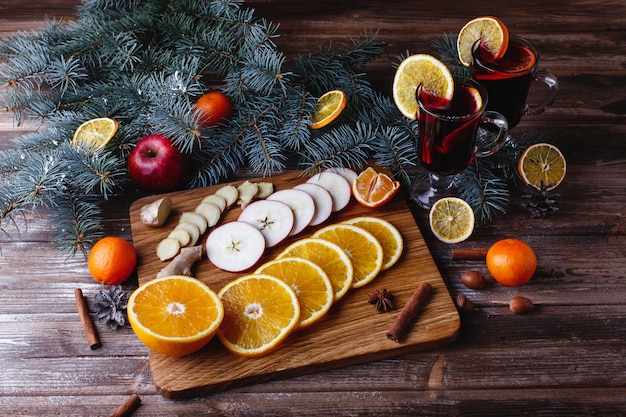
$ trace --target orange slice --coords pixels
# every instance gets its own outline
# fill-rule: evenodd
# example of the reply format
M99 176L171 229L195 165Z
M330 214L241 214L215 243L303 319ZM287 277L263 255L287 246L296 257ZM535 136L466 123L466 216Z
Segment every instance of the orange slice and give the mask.
M217 333L218 337L227 349L238 355L250 357L263 355L277 348L280 344L297 326L300 320L300 308L297 296L290 286L278 278L262 274L252 274L243 276L227 284L218 294L224 306L224 320Z
M321 239L306 238L298 240L287 247L284 251L279 254L277 258L290 257L296 257L308 260L319 266L327 275L331 283L334 293L333 301L336 301L342 298L350 288L353 282L354 270L350 259L344 250L334 243Z
M377 217L364 216L354 218L344 221L344 223L356 226L361 228L372 234L379 242L383 249L383 264L380 270L387 270L396 264L402 254L404 246L402 236L397 228L387 221Z
M417 54L408 57L402 61L395 73L393 84L393 95L394 101L397 107L403 115L410 119L415 120L416 118L418 107L416 96L417 90L420 85L430 94L447 102L452 100L454 89L454 81L451 73L444 63L430 55L424 54Z
M333 288L327 275L319 266L308 260L300 258L284 257L266 263L260 266L254 273L270 275L280 279L286 283L293 289L297 296L300 306L300 321L298 325L298 330L309 326L320 320L328 311L333 304L334 294Z
M368 167L366 170L362 171L352 183L352 192L356 200L360 203L368 207L379 207L387 203L396 195L400 188L400 183L392 179L384 173L375 171L372 167Z
M224 316L224 311L221 302L215 293L204 283L192 277L177 275L152 280L140 286L130 296L127 309L129 321L133 330L139 339L149 348L157 352L172 356L183 356L194 352L205 346L215 334Z
M72 142L72 147L87 149L96 152L104 148L106 145L116 133L118 128L118 122L112 119L104 117L105 118L97 118L89 120L80 125L76 130L73 137Z
M560 150L555 146L548 143L538 143L528 147L521 156L518 165L518 171L524 183L529 184L538 189L544 187L547 191L552 190L558 186L564 179L566 172L566 161Z
M347 97L344 91L338 90L331 90L322 95L318 100L316 104L316 109L312 117L312 122L310 126L313 129L318 129L327 125L337 118L345 108L347 103Z
M381 270L383 261L383 250L381 245L375 237L370 233L358 227L346 224L333 224L320 229L311 237L324 239L336 244L346 252L352 262L354 273L352 288L359 288L367 284L373 280Z
M431 208L429 214L429 222L431 230L438 239L446 243L457 243L465 240L470 237L474 229L475 217L472 209L470 205L462 199L455 197L445 197L435 202Z
M481 42L479 47L489 52L493 58L493 60L497 60L503 57L508 47L509 36L508 30L502 21L495 17L488 16L476 18L466 23L460 31L457 40L457 47L459 60L465 66L470 66L473 61L472 56L472 49L478 40Z

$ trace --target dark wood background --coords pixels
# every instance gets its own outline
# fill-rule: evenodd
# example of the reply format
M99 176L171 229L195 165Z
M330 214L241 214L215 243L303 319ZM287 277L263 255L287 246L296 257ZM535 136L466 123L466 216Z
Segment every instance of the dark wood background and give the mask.
M405 415L496 416L509 415L584 416L618 416L626 414L626 248L625 236L626 173L626 4L621 0L578 0L483 2L468 0L446 0L431 2L258 0L245 3L257 9L257 15L281 24L278 46L289 55L307 53L366 31L378 30L387 43L386 53L367 68L372 84L389 95L395 57L405 51L432 52L432 39L457 30L468 20L479 15L498 15L512 32L531 38L542 51L541 67L558 75L560 87L557 103L544 115L526 118L513 133L544 133L562 149L568 161L568 174L560 189L560 212L545 219L530 219L521 207L518 193L513 196L507 216L479 229L460 247L487 246L504 237L519 237L532 244L539 256L538 272L529 284L515 289L494 285L483 291L469 291L458 280L462 271L485 268L479 263L451 261L450 246L437 242L428 229L425 213L415 210L416 219L452 295L466 293L479 307L473 315L463 315L459 340L446 348L279 381L271 382L188 400L168 400L157 394L152 384L147 352L128 327L115 333L99 325L103 348L93 351L88 348L76 312L73 289L80 286L91 299L100 287L91 279L83 258L64 259L51 244L50 223L44 218L30 218L29 227L14 242L1 235L0 280L0 415L18 416L106 416L132 393L139 393L143 403L136 416L170 416ZM42 27L46 17L73 18L78 0L3 0L0 6L0 35ZM128 206L139 195L129 192L105 203L108 233L130 238ZM537 305L536 311L522 317L508 311L508 299L517 294L529 296ZM10 139L29 129L14 126L7 114L0 117L0 150L11 147Z

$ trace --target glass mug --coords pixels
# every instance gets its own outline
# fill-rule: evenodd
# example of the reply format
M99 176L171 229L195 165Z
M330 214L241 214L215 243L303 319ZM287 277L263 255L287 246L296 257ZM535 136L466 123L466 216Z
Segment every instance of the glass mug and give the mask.
M472 69L473 78L484 86L489 97L488 110L496 111L506 117L509 129L514 128L524 115L534 115L543 113L555 101L558 88L558 79L550 72L537 70L540 55L536 47L528 40L518 36L511 35L506 53L501 59L494 61L489 53L484 51L477 42L472 51L473 60ZM548 90L541 102L535 105L527 105L528 93L533 82L542 82L548 86Z
M420 193L420 183L414 187L414 199L419 206L429 209L436 200L446 195L452 194L452 188L455 175L459 173L469 166L475 157L485 157L493 154L499 150L508 134L507 122L504 116L494 111L486 111L488 97L485 88L473 79L458 76L455 81L453 101L443 108L440 99L429 94L421 88L416 89L418 106L417 117L420 144L419 153L421 165L429 172L429 182L427 190ZM478 127L485 128L493 124L498 133L490 142L478 145L476 139Z

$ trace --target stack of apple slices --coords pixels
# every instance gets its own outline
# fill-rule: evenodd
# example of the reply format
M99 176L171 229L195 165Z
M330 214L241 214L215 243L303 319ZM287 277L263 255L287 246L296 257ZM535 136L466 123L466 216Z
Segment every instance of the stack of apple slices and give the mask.
M244 207L238 219L215 228L208 236L206 242L206 251L208 259L218 268L232 272L244 271L257 263L267 248L274 247L288 237L296 235L308 227L318 225L327 220L332 213L343 209L350 203L352 195L351 182L358 175L348 168L339 170L325 170L309 178L305 183L297 185L292 188L274 192L265 199L252 202Z

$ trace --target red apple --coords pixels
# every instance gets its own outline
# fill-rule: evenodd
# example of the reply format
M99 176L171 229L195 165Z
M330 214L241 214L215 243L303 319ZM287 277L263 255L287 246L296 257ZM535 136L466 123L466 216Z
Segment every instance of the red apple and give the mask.
M180 186L185 178L190 172L191 159L189 155L181 153L169 139L159 134L153 134L140 139L128 157L127 166L131 179L140 187L146 190L160 192L170 191Z

